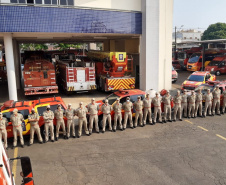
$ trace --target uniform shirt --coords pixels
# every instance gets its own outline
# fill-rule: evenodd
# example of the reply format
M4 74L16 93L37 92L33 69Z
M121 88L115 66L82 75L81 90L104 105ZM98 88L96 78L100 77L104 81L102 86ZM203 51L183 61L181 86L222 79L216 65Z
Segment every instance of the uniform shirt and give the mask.
M187 103L188 96L186 95L188 94L183 94L182 97L182 103Z
M225 103L226 99L226 89L223 93L224 101Z
M123 103L123 107L122 107L125 112L131 112L131 109L133 109L133 105L132 102L127 102L127 101Z
M44 111L43 114L44 121L47 123L52 121L54 118L54 113L50 110L48 111Z
M171 95L166 95L163 97L163 101L164 105L170 105L171 103Z
M196 95L192 95L188 97L188 101L190 104L194 104L196 100Z
M155 107L157 107L161 106L161 104L162 98L160 97L156 98L158 97L154 97L152 100L152 104L153 103Z
M137 101L134 103L134 107L136 111L142 111L142 110L144 106L143 105L143 101L139 100L141 101Z
M209 102L212 101L213 97L212 93L210 93L212 92L208 93L205 95L204 94L203 100L204 98L205 102Z
M203 97L202 93L197 93L196 96L196 103L198 103L202 102L203 98Z
M121 114L122 106L122 104L120 103L115 103L113 107L114 112L120 114Z
M215 100L220 100L221 90L219 89L217 90L216 88L213 92L213 96Z
M17 115L12 114L10 118L11 121L13 126L20 126L22 122L23 121L24 121L23 115L19 113L17 113Z
M81 108L79 107L80 108L76 109L75 113L80 119L85 118L86 118L86 113L87 115L88 111L86 107Z
M177 105L181 105L182 100L182 96L180 95L178 96L177 94L174 98L174 103Z
M67 118L67 120L72 120L74 115L74 109L67 109L65 113Z
M97 114L99 110L99 105L95 103L94 104L90 103L87 107L88 108L88 112L92 115L97 115Z
M62 120L63 118L64 111L62 110L57 110L59 109L55 110L55 113L54 113L57 120Z
M151 104L152 100L150 97L149 99L145 98L143 101L144 108L146 109L151 108Z
M6 127L8 124L8 122L6 118L2 117L0 120L0 130L2 130L6 129Z
M39 116L38 113L33 113L35 114L29 114L28 116L28 120L33 119L35 119L39 120ZM31 125L34 125L39 122L37 121L29 121Z
M107 104L103 104L101 108L101 111L105 114L110 114L112 110L112 106L108 104L106 105Z

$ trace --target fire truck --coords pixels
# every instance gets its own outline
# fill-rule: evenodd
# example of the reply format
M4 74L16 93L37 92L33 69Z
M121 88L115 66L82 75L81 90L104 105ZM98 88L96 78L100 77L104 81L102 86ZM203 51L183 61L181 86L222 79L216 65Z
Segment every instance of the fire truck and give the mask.
M64 55L63 59L59 58L56 65L57 71L57 81L58 85L62 87L65 92L73 91L77 91L77 92L81 91L85 91L96 90L96 81L95 68L95 64L92 60L91 62L87 57L81 57L83 56L77 57L71 55L73 54L70 54L68 60Z
M23 74L24 80L24 87L25 95L30 95L45 94L58 93L58 86L56 85L55 68L53 64L47 60L45 59L40 55L33 55L29 57L31 58L26 59L24 66Z
M0 184L3 185L15 185L15 182L10 164L10 161L16 160L20 160L21 161L21 165L22 171L20 174L21 175L23 179L22 184L27 185L32 185L34 184L33 177L32 169L30 159L29 157L22 157L12 158L8 158L5 148L4 148L1 139L0 142Z
M131 77L131 73L133 70L133 59L132 57L127 55L126 52L105 52L91 51L93 52L88 52L88 57L94 60L96 63L97 85L99 90L108 91L113 91L121 89L134 89L135 87L135 77Z

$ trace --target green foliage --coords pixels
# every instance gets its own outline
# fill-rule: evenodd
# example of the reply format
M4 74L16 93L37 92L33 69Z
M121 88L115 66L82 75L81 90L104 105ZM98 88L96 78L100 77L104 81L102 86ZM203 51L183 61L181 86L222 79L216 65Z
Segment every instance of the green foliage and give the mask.
M226 23L217 23L215 24L211 24L204 32L202 38L202 40L206 40L221 39L226 39Z
M25 44L24 43L20 45L21 49L21 50L26 51L32 51L43 50L47 50L48 48L48 46L44 44L35 44L33 43Z
M60 43L58 44L54 44L54 49L57 49L61 51L65 50L74 49L82 49L83 45L81 44L70 44Z

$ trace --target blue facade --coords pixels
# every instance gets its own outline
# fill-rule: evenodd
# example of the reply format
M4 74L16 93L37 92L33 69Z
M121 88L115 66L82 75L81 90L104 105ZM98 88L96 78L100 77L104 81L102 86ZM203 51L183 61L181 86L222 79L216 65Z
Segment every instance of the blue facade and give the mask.
M85 33L110 33L133 34L142 34L142 14L138 12L121 12L117 11L97 10L86 9L64 8L43 7L25 6L0 6L0 32L44 32Z

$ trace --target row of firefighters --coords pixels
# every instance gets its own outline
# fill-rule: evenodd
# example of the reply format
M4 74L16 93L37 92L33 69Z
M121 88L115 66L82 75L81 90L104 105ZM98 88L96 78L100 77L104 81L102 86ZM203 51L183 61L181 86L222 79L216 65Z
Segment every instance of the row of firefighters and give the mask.
M194 118L198 116L205 117L206 115L213 116L217 113L217 115L221 115L220 110L220 98L221 92L218 85L212 93L208 89L206 95L203 95L200 90L196 94L193 90L189 96L185 90L181 96L180 92L179 90L173 99L168 90L162 98L157 92L155 98L150 98L150 94L146 94L146 98L142 101L140 96L138 96L137 101L133 104L128 97L126 103L125 101L122 105L119 98L113 106L109 104L107 98L103 106L102 104L101 110L103 113L103 120L102 133L104 133L106 128L106 121L108 121L110 131L116 132L118 122L121 132L127 128L127 121L130 120L130 128L136 128L138 124L138 119L141 127L145 126L147 118L151 125L155 124L158 116L160 124L161 123L176 121L177 115L181 122L183 112L185 118ZM71 104L68 105L68 109L64 112L59 104L56 111L54 112L50 110L50 106L47 106L47 110L42 114L45 122L45 138L44 143L49 140L49 131L50 131L51 142L58 141L60 126L63 131L64 139L69 139L72 130L72 137L76 139L74 115L78 117L78 139L82 134L82 126L87 136L91 136L94 122L96 131L99 134L98 117L99 105L95 103L95 99L93 98L90 103L85 107L81 101L79 104L79 108L75 109L72 108ZM14 109L13 113L10 118L13 126L13 131L14 137L13 148L17 146L17 134L19 133L21 146L24 147L24 141L22 133L22 128L21 124L24 119L22 114L18 113L18 109ZM33 144L34 136L34 132L36 132L39 142L43 143L38 122L39 120L39 116L33 108L32 111L28 118L31 125L29 146ZM0 138L4 140L4 145L7 149L7 133L6 129L7 123L7 119L3 117L2 113L0 111ZM225 114L226 102L226 89L223 93L224 99L223 101L222 114ZM56 137L54 140L54 128L53 121L55 115L57 121L56 128ZM174 109L173 120L171 120L171 101L174 100ZM133 107L136 111L134 125L132 118L132 111ZM112 129L111 116L112 109L114 112L114 124ZM164 116L162 121L161 103L164 102ZM152 113L151 106L152 102L154 106L154 117L152 121ZM67 117L67 132L66 130L63 116ZM204 99L205 101L204 113L202 115L202 103ZM124 111L124 122L122 125L122 108ZM87 126L87 114L89 114L89 129Z

